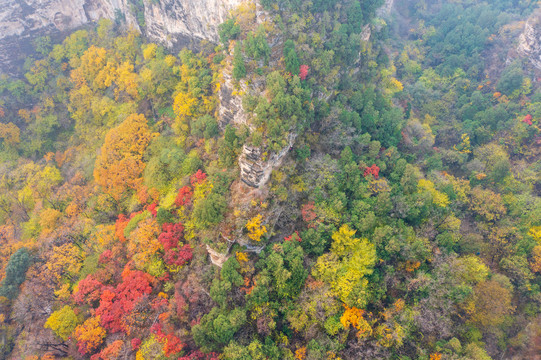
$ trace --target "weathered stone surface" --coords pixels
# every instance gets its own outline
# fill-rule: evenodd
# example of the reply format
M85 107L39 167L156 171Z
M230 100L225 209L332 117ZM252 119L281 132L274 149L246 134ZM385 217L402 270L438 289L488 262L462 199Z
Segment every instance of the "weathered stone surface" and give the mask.
M163 0L158 3L149 3L145 2L145 11L146 33L149 38L165 44L171 47L175 45L178 35L188 36L192 38L218 41L218 37L217 26L225 20L229 11L240 4L242 0L199 0L195 1L191 0Z
M255 188L259 188L265 185L269 179L273 169L278 168L281 164L283 159L287 154L293 145L297 135L292 133L288 137L288 146L284 147L279 153L272 154L269 159L263 160L262 157L262 150L259 148L244 145L242 153L239 159L240 175L243 182L248 185Z
M244 110L241 97L233 94L234 90L234 84L230 73L226 71L223 73L224 81L221 85L218 95L219 99L218 112L218 120L220 128L223 129L229 124L238 126L241 125L248 125L248 116Z
M518 53L528 58L530 61L536 68L541 69L541 10L538 10L533 13L525 24L523 32L519 37L519 43L517 49Z
M31 44L33 39L43 35L61 36L63 33L96 21L102 18L114 19L117 13L123 14L128 25L139 28L131 7L129 0L0 0L0 72L12 72L25 56L31 53L32 48ZM218 40L217 26L225 20L229 11L240 4L242 0L163 0L157 3L144 0L145 34L152 40L163 44L168 47L179 48L192 42L204 39L214 41Z
M206 247L210 257L212 263L217 266L222 267L225 262L229 259L230 255L220 253L211 248L208 244Z

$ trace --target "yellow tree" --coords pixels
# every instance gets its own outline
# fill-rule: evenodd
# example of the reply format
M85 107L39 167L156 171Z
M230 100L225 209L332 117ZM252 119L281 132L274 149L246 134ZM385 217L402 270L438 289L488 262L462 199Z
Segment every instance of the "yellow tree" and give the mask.
M105 89L111 86L114 81L116 81L117 75L116 68L116 64L112 62L108 62L96 75L93 80L93 84L95 88L100 89Z
M127 62L123 62L117 69L116 78L116 83L118 87L116 90L116 96L119 96L120 92L124 92L131 96L133 99L137 99L139 97L138 88L138 76L134 71L134 67L131 63Z
M360 239L354 237L356 230L351 230L347 224L346 224L341 226L337 232L333 233L332 237L333 241L331 247L331 251L340 256L344 256L355 247L355 245L359 243Z
M488 189L485 190L478 186L471 191L470 209L483 217L488 221L493 221L497 220L506 214L506 208L504 204L500 195Z
M531 227L528 234L534 239L538 242L538 245L541 245L541 226L533 226L535 227Z
M248 237L253 240L256 241L260 241L262 236L266 234L268 232L267 231L266 227L261 224L262 219L262 215L259 214L251 219L247 222L246 227L248 231Z
M349 306L364 306L366 301L366 289L368 282L365 276L371 274L376 261L376 257L375 246L366 239L357 239L353 237L355 231L350 229L347 225L343 225L339 230L334 233L332 237L331 252L323 255L319 257L313 269L313 275L317 278L329 284L332 289L333 295Z
M49 275L52 279L59 280L65 275L69 277L79 272L82 266L83 255L75 245L71 244L65 244L54 248L46 264L46 268L49 273Z
M71 72L73 77L73 73L80 72L80 75L86 80L87 84L94 84L94 80L106 64L106 49L94 46L90 46L81 57L81 63L79 67Z
M0 122L0 138L6 146L13 146L19 143L20 141L20 129L15 125L11 122L10 122L6 124Z
M39 224L42 230L42 235L47 235L56 229L58 222L62 215L60 211L50 208L46 208L41 211L40 215Z
M149 60L153 59L156 55L157 47L157 45L153 43L152 43L145 45L143 48L143 56L145 60Z
M161 247L161 244L158 239L160 232L160 228L157 222L154 219L150 218L140 222L137 227L129 236L127 247L129 253L132 257L135 267L140 270L143 270L152 265L152 257L158 252Z
M77 316L73 310L70 306L66 305L61 309L52 313L51 315L45 323L44 328L50 328L60 338L65 341L67 340L78 325L78 320Z
M75 330L75 336L77 340L78 344L79 352L83 355L92 351L101 345L106 335L106 331L100 326L100 316L96 317L92 317L86 320L83 324L78 326Z
M533 272L540 273L541 273L541 245L535 246L532 252L532 259L530 263L531 268Z
M341 323L347 330L350 326L357 329L357 337L363 338L372 335L373 330L369 322L364 318L365 312L364 310L353 307L349 307L344 304L345 310L343 314L340 319Z
M179 136L179 143L183 144L186 139L188 135L190 130L189 125L190 120L195 114L195 109L197 104L197 100L191 93L187 92L180 91L174 98L173 109L176 115L176 119L173 125L173 129Z
M125 119L120 125L112 129L107 133L104 144L101 149L101 152L96 161L94 172L94 176L96 183L102 186L103 190L117 201L121 199L127 190L137 190L142 183L142 173L145 167L143 160L143 154L150 142L154 134L151 133L144 115L138 114L132 114Z
M426 191L431 194L433 203L440 207L446 207L449 205L450 201L447 195L435 189L434 183L429 180L424 179L420 179L418 183L418 187L420 191L422 190Z
M476 325L488 330L497 326L503 323L506 315L512 314L513 309L512 302L512 295L510 290L495 281L485 281L478 284L474 289L474 294L467 304L467 311L471 317L471 321Z

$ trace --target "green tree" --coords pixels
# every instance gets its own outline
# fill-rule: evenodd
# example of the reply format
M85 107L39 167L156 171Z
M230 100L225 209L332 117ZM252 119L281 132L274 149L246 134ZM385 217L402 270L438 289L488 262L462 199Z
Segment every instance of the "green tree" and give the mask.
M225 198L221 195L215 193L211 193L208 197L199 200L194 204L193 215L198 227L205 228L217 224L221 221L223 217L223 213L226 209L227 205Z
M270 47L267 42L266 37L266 31L262 25L257 28L255 35L253 32L248 33L245 43L245 49L246 55L252 58L257 59L263 59L267 65L270 55L271 51Z
M219 25L218 30L221 42L226 46L227 46L230 40L237 38L241 31L240 25L237 23L235 18L230 18L223 23Z
M6 274L0 289L0 296L4 296L10 299L14 299L18 295L19 287L25 280L27 271L31 262L30 254L26 248L19 248L10 258L5 271Z
M283 53L285 61L286 68L286 72L288 72L294 75L298 75L300 66L300 62L298 58L297 51L296 53L294 42L289 38L285 43Z
M238 308L231 311L214 307L209 313L203 316L200 323L192 327L193 338L197 345L205 351L217 351L232 340L235 334L246 322L246 315L245 310Z
M233 78L238 81L246 76L246 69L242 52L242 45L239 41L237 43L234 50L233 61Z

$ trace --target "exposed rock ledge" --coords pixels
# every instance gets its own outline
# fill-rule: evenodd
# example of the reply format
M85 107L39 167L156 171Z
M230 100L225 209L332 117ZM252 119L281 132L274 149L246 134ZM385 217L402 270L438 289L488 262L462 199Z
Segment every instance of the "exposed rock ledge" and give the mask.
M262 148L252 147L244 145L242 153L239 159L240 172L241 180L246 184L252 187L257 188L265 185L269 179L273 169L281 165L283 159L293 145L298 134L291 133L288 137L288 146L284 147L279 153L272 154L268 160L263 160L262 155Z

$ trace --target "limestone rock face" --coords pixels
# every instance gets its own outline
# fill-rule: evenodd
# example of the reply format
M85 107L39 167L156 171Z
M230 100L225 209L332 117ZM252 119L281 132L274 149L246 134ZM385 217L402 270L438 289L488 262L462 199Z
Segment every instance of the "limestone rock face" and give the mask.
M113 19L121 13L129 25L139 29L130 0L0 0L0 72L12 72L28 54L32 53L32 40L40 36L60 37L69 31L104 18ZM167 0L155 1L145 0L143 9L145 24L143 31L150 39L169 47L179 48L194 41L203 40L218 41L217 26L225 20L229 11L239 5L242 0Z
M272 154L269 159L263 160L262 151L260 148L244 145L242 153L239 158L240 176L243 182L248 185L255 188L259 188L265 185L269 179L273 169L274 169L280 166L283 159L287 154L289 150L293 145L297 135L292 133L289 136L288 146L284 147L279 153Z
M539 10L532 14L526 23L523 31L519 38L519 43L517 49L518 53L528 58L530 61L536 68L541 69L541 11Z
M145 11L146 35L151 39L164 44L170 47L181 45L182 39L188 38L203 39L214 41L218 41L218 36L217 27L226 19L228 12L240 4L241 0L163 0L156 3L149 3L145 2Z
M218 119L220 128L223 129L229 124L236 125L248 125L248 116L244 110L241 97L233 94L234 88L233 80L229 72L223 72L224 80L218 93L219 100L218 111Z

